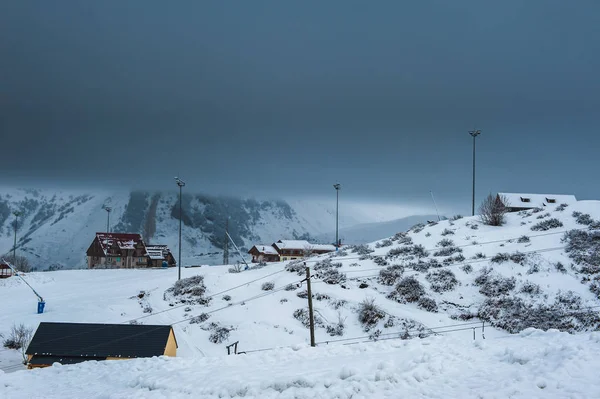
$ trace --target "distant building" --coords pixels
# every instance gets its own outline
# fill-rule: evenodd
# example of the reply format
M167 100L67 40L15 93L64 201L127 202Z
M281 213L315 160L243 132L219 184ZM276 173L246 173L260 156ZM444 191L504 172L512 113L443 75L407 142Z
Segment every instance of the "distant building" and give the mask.
M506 203L504 205L508 212L515 212L537 208L545 208L551 206L557 206L564 203L564 204L571 205L577 202L576 196L572 195L538 194L501 193L498 193L498 198L500 199L504 198Z
M321 254L335 251L336 249L335 245L317 244L313 244L305 240L280 240L270 245L256 245L252 247L248 253L252 255L252 262L275 262L292 260L302 258L307 254Z
M7 264L0 262L0 278L7 278L12 276L12 270Z
M38 327L33 338L26 351L29 369L47 367L55 363L59 363L64 365L79 363L90 360L123 360L135 358L144 358L156 356L176 356L177 344L173 329L168 325L114 324L68 323L42 322Z
M252 255L252 263L269 262L278 262L280 257L278 252L272 245L268 244L256 244L247 252Z
M147 246L143 240L141 234L123 233L104 233L98 232L86 253L88 262L88 268L132 268L161 267L166 260L168 266L176 266L176 261L166 245L155 245Z
M171 267L176 265L176 261L170 250L167 245L146 245L147 257L148 267L162 267L166 261L167 266Z

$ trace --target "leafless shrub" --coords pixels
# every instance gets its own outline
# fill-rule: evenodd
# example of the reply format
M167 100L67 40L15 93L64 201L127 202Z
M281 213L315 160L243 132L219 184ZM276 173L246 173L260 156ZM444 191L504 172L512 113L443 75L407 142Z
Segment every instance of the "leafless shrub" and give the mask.
M4 348L17 350L21 353L24 362L28 361L25 352L33 336L34 328L29 327L22 323L18 324L14 323L11 329L8 336L3 343Z
M379 320L385 318L385 313L380 307L376 305L373 298L369 298L362 301L358 306L358 313L359 321L363 326L365 331L369 331L369 330L378 324Z
M509 199L502 195L495 195L489 194L484 200L481 204L479 210L481 223L492 226L502 226L505 222L506 205Z

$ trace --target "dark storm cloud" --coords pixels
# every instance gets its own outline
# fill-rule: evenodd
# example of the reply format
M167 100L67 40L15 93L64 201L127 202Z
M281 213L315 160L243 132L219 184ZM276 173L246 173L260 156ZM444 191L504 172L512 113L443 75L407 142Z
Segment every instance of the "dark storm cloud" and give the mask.
M597 131L599 121L600 7L596 1L533 0L496 2L467 1L373 2L287 2L11 1L0 4L0 106L3 149L2 181L54 181L66 184L152 186L172 185L173 174L182 174L199 190L253 193L325 193L338 178L357 197L387 196L420 199L432 189L451 200L469 197L471 143L466 131L475 126L485 131L479 139L479 186L481 194L494 190L560 191L598 198L600 191L587 183L594 177L594 148L600 147Z

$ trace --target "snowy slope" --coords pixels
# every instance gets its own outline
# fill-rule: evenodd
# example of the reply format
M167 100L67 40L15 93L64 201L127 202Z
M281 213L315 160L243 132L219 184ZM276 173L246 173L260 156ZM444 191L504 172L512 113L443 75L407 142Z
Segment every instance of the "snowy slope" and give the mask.
M17 249L20 254L27 256L33 266L40 270L51 268L80 268L85 265L85 253L96 231L106 231L107 216L103 206L111 206L111 229L118 231L141 233L147 241L169 245L174 254L178 252L178 234L179 222L178 197L176 193L113 191L96 190L92 192L79 190L29 190L2 188L0 192L0 254L5 254L12 249L14 240L14 217L11 212L17 210L23 213L18 222ZM289 203L281 200L258 200L185 194L183 206L183 242L182 249L183 263L187 265L212 264L222 263L222 248L224 237L225 220L229 217L230 233L238 246L246 251L256 242L273 242L279 239L288 239L313 237L330 231L335 224L335 205L334 201L304 200L295 199ZM381 208L360 204L346 204L340 215L340 226L344 227L364 223L391 220L399 214L411 211L395 206L386 206L384 213ZM328 243L335 239L333 235L323 237ZM233 261L238 255L232 253L229 258Z
M565 333L530 330L510 339L459 340L452 336L431 338L427 340L391 341L381 343L331 347L286 349L278 351L216 358L160 358L105 362L92 362L71 366L55 366L50 368L0 375L0 392L3 398L10 399L42 397L47 398L262 398L354 398L592 398L600 396L600 382L596 377L600 348L600 334L592 333L573 336Z
M520 331L532 325L548 328L548 324L574 332L595 330L598 326L599 297L589 289L595 284L593 271L570 258L562 238L570 229L593 230L588 223L600 220L600 201L583 201L562 210L532 211L507 215L507 225L500 227L483 226L476 218L466 218L429 225L368 245L306 260L313 271L313 290L315 313L320 322L316 330L316 340L323 356L333 358L328 365L334 369L349 362L340 346L374 340L424 337L423 343L393 344L401 347L427 348L430 341L433 350L423 349L423 359L430 359L434 353L444 352L458 368L477 363L470 360L486 352L488 362L497 361L511 377L524 370L535 379L533 386L524 377L512 386L517 397L536 392L538 382L559 398L564 392L578 393L564 380L555 380L550 366L545 373L537 373L535 355L522 357L523 348L535 348L553 359L562 355L554 350L553 341L575 346L588 341L592 352L597 350L597 335L590 334L573 337L561 334L511 336L507 331ZM47 312L41 315L35 314L35 297L24 284L13 278L0 282L3 297L11 298L11 305L0 314L0 332L6 335L13 321L35 327L39 321L121 322L140 322L146 324L173 324L179 344L178 357L190 359L157 365L156 373L207 363L236 365L238 360L214 360L226 354L225 345L239 340L239 350L259 357L257 368L266 367L284 358L292 368L294 354L272 348L305 346L309 341L308 330L297 317L307 305L302 267L299 274L284 269L285 264L271 264L263 268L229 274L226 267L182 268L182 277L203 276L209 304L181 304L163 295L176 281L177 270L88 270L30 273L26 277L47 301ZM419 389L435 397L433 381L448 381L456 377L447 368L423 377L406 389ZM415 301L397 295L396 283L411 275L422 285ZM370 326L359 320L361 303L370 297L381 313ZM451 270L457 280L450 290L437 290L431 276L443 270ZM21 368L17 351L0 351L0 368L10 372ZM393 264L405 267L391 286L380 281L380 272ZM262 387L290 377L291 371L269 377L248 373ZM372 365L356 366L362 382L371 387ZM469 346L475 332L477 342L482 340L484 319L486 343L499 338L490 349ZM390 389L405 388L399 382L411 375L402 368L392 378ZM335 377L320 371L314 373L313 385L318 387ZM544 231L531 230L537 225L555 219L563 224ZM527 316L514 318L515 303L525 306ZM219 329L229 330L220 343L210 340ZM460 248L450 256L434 256L443 248ZM346 281L328 285L335 273L345 275ZM219 385L216 381L206 392L207 397L216 394ZM494 261L499 253L509 254L509 259L501 262ZM392 351L399 347L381 344L380 351ZM272 292L261 289L264 282L273 282ZM442 239L452 239L453 246L440 247ZM340 336L334 333L340 319L344 327ZM388 362L399 361L397 357L378 355ZM270 349L273 355L261 355L258 349ZM256 392L257 386L250 384L244 392ZM506 284L510 280L506 292L493 292ZM429 367L436 367L432 360L422 360ZM420 260L414 253L426 253ZM505 323L521 319L521 324ZM418 385L431 379L432 384ZM201 357L211 357L206 360L193 360Z

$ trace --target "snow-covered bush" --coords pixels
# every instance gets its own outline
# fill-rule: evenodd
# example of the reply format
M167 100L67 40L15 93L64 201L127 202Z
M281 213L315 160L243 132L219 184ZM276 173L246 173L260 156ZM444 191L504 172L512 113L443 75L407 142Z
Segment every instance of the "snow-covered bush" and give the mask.
M433 291L439 293L453 290L458 284L458 281L455 275L451 270L445 269L439 269L441 270L436 270L427 274L426 279L430 284Z
M445 248L446 247L452 247L454 246L454 242L450 239L446 238L444 238L437 243L436 246Z
M209 337L209 341L216 344L219 344L228 340L229 338L231 329L230 329L226 327L219 326L221 327L218 327L211 333Z
M546 231L555 228L563 227L563 223L559 220L555 218L551 218L551 219L544 220L536 224L531 227L531 230L536 231Z
M350 251L359 255L367 255L375 251L368 246L369 245L362 244L360 245L353 246L349 248Z
M434 299L427 297L422 297L417 301L417 306L422 309L431 312L436 312L438 311L438 307L436 302Z
M455 234L454 231L451 230L447 228L445 228L441 233L442 236L453 235Z
M576 223L583 225L591 225L594 221L589 214L584 214L580 212L574 211L572 215L576 220Z
M537 264L532 264L529 269L528 268L527 274L531 274L538 273L540 270L540 266Z
M565 210L568 206L568 205L569 204L563 203L558 206L557 206L555 210L561 212Z
M374 299L370 298L364 300L359 304L357 309L359 322L363 325L364 330L367 331L376 326L381 319L385 318L385 313L380 307L376 305Z
M457 247L452 246L449 246L441 248L433 253L433 256L440 257L453 255L455 253L462 253L462 249Z
M400 232L398 233L397 233L393 236L392 241L396 241L399 243L397 244L405 245L412 244L412 238L405 232Z
M406 256L410 255L415 256L419 258L428 257L429 254L423 245L412 245L410 246L403 246L391 249L387 254L387 258L394 258L400 256Z
M564 265L560 262L556 262L555 265L554 264L556 270L564 274L565 273L567 273L567 270Z
M530 242L530 238L526 235L522 235L524 236L519 237L517 241L519 243L528 243Z
M547 217L551 216L550 213L544 213L546 214L539 215L535 218L538 219L543 219Z
M473 271L473 267L469 264L466 264L461 267L461 268L464 272L468 274L472 272Z
M463 218L463 216L459 214L457 214L450 218L451 221L456 221Z
M485 259L486 257L486 255L484 253L480 252L476 253L472 258L473 259Z
M408 230L416 234L419 233L425 228L425 224L423 223L417 223Z
M501 195L494 196L491 194L489 194L480 205L479 210L480 219L483 224L493 226L501 226L505 224L505 218L506 208L504 204L507 204L508 202L507 198Z
M493 263L501 263L508 262L510 259L510 255L507 253L499 253L495 255L489 260Z
M386 266L389 264L385 259L384 257L380 256L374 256L372 260L373 260L373 262L379 266Z
M313 266L313 270L317 271L326 269L335 268L341 268L343 263L339 262L332 262L331 258L327 258L323 260L318 262Z
M480 286L479 292L484 295L490 297L496 297L507 294L515 288L516 284L516 280L513 276L509 278L497 275L491 273L490 269L484 269L480 275L475 280L476 285Z
M306 273L306 266L304 261L300 260L294 260L296 261L292 261L286 265L285 270L289 272L295 273L299 275L305 275Z
M408 276L400 280L396 285L393 291L389 294L388 294L387 298L394 300L401 303L412 302L417 302L421 297L425 295L425 291L423 287L417 279L412 276Z
M346 318L342 316L340 312L338 315L338 320L336 323L327 325L326 329L327 333L331 336L343 336L345 328L345 322Z
M310 328L310 321L309 310L306 308L301 308L294 311L293 317L302 323L305 328ZM322 327L324 324L322 318L317 314L313 314L313 318L315 326Z
M527 260L528 255L518 251L509 255L510 260L513 262L521 265L524 266Z
M375 246L377 248L387 247L392 245L393 243L391 239L384 239L384 240L377 242Z
M274 289L274 282L264 282L261 287L262 290L265 291L270 291Z
M340 284L346 281L347 277L345 273L341 273L336 269L327 269L319 271L318 278L324 282L332 285L336 284Z
M347 301L342 299L333 299L335 300L330 300L329 304L336 310L343 307L347 304Z
M170 288L165 291L163 298L165 301L185 303L207 305L210 301L212 297L205 297L206 287L204 284L204 280L203 276L198 275L179 280Z
M293 291L297 289L298 288L297 285L291 284L289 284L285 286L284 290L287 291Z
M520 290L521 294L522 293L528 294L532 296L536 296L541 294L541 289L539 285L528 281L524 282Z
M600 231L570 230L563 236L562 241L567 243L565 250L570 258L577 264L581 266L581 272L588 274L600 273Z
M399 265L392 265L394 266L389 266L384 269L380 270L379 273L378 282L383 285L389 286L393 286L396 282L402 275L404 271L404 267Z
M230 295L225 295L221 298L225 301L231 301L231 299L232 299Z
M210 315L206 313L203 313L190 319L189 323L192 324L199 324L204 322L209 319Z

